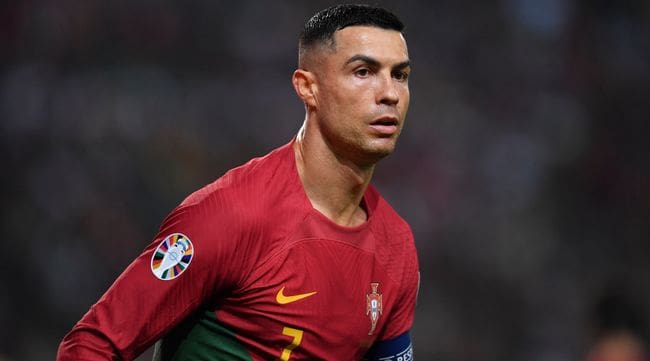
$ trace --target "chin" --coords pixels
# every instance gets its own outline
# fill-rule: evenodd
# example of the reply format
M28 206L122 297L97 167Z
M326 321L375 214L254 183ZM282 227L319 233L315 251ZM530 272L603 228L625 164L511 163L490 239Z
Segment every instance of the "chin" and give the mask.
M393 153L395 149L395 144L394 140L389 142L383 142L380 144L371 144L366 147L365 151L372 160L376 162L380 160Z

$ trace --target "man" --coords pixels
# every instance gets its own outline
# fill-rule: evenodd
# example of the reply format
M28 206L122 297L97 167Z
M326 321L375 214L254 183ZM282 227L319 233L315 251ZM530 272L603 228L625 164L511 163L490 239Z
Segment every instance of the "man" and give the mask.
M410 334L419 279L416 253L411 230L370 184L376 162L393 152L404 122L409 102L409 58L400 20L384 9L355 5L340 5L319 12L307 22L299 41L299 69L293 73L293 86L307 108L304 124L292 142L229 172L215 182L191 195L167 217L152 244L134 261L64 339L58 351L58 360L97 360L132 359L159 339L154 358L164 360L362 360L410 360L412 356Z

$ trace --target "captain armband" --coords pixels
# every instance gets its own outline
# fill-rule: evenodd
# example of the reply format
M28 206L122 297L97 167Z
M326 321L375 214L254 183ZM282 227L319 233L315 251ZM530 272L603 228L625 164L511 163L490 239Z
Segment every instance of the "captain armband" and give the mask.
M372 347L363 359L365 361L413 361L413 352L410 334L408 331L393 339L379 342Z

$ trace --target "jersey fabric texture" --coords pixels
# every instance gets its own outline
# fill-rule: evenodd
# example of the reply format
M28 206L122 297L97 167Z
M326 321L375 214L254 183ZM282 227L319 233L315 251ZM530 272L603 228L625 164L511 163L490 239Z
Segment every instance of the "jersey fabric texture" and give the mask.
M371 185L362 199L369 218L358 227L344 227L336 224L313 208L305 193L296 168L293 142L230 171L213 183L190 195L166 218L154 240L71 330L59 347L58 360L131 360L158 340L154 358L160 360L360 360L377 341L394 339L411 329L418 284L418 264L412 233L409 227Z

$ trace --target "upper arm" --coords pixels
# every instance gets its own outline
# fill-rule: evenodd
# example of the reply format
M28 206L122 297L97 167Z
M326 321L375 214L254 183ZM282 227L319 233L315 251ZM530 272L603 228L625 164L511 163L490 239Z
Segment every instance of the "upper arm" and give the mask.
M163 223L159 232L151 243L126 269L102 297L89 310L64 339L59 348L57 360L100 359L132 359L145 350L165 333L179 323L203 304L210 301L218 291L233 287L237 281L233 266L237 239L231 222L226 222L217 215L211 215L206 209L195 206L187 207L181 206L172 212ZM173 248L179 257L177 261L169 260ZM162 272L164 267L173 265L167 272Z
M418 261L412 234L409 232L407 241L405 244L403 256L401 259L403 267L401 277L398 281L399 287L399 292L395 303L384 325L384 328L379 336L379 340L385 340L392 339L410 330L413 324L415 309L419 287L420 279Z

